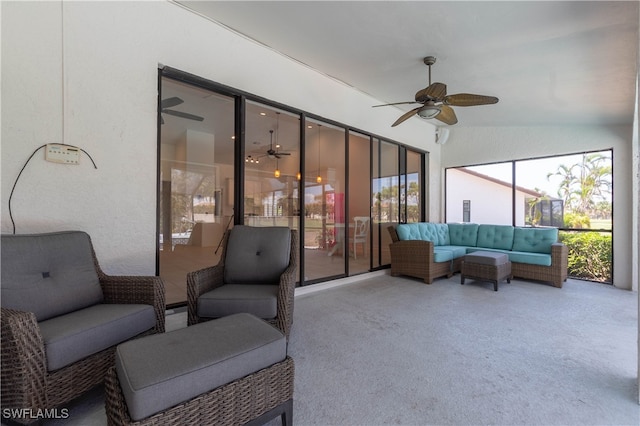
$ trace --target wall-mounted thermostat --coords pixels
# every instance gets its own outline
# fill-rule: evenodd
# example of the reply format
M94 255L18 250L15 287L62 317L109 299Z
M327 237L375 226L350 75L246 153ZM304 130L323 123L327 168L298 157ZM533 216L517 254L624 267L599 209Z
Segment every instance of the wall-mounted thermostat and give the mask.
M80 150L78 148L71 146L59 144L47 144L45 154L45 160L47 161L66 164L79 164Z

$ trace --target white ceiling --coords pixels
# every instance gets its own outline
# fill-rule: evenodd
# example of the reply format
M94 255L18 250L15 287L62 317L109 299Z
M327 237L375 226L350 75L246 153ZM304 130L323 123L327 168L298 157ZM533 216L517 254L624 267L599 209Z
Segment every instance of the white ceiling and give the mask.
M495 2L425 1L203 1L175 0L180 4L276 51L376 98L382 103L412 101L416 91L428 86L428 70L422 58L431 55L438 59L432 70L432 80L447 84L449 94L468 93L496 96L500 99L499 104L464 108L454 107L460 123L455 126L520 126L602 124L629 124L633 122L639 43L639 2L593 1L499 1ZM398 116L417 105L406 105L397 107Z

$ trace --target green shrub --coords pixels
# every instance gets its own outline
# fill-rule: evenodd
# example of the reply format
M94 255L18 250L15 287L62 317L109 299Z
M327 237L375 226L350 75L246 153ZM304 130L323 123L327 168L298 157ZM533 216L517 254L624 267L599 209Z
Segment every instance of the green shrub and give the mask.
M564 227L568 228L579 229L588 229L591 227L590 220L589 216L584 214L576 213L564 213Z
M602 282L612 282L612 238L610 234L602 234L595 232L572 233L560 232L560 241L568 246L568 274L569 276Z

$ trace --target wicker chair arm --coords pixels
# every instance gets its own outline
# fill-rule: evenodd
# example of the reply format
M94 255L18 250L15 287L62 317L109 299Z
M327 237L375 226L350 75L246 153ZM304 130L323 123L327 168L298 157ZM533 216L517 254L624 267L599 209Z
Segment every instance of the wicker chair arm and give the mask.
M154 276L112 276L103 273L99 275L104 297L105 303L130 304L148 304L153 306L156 314L156 332L164 332L165 328L165 318L166 308L164 283L160 277Z
M2 308L0 317L1 329L1 359L2 407L44 407L46 403L45 386L45 378L47 371L44 345L34 313Z
M223 285L224 271L224 263L220 262L219 264L191 272L187 273L187 294L188 316L188 325L192 325L199 322L197 312L197 301L200 295L212 290Z
M284 332L288 340L293 319L293 315L295 292L295 287L297 279L298 261L298 235L297 230L291 230L291 241L289 265L280 277L279 289L277 302L278 306L277 327Z

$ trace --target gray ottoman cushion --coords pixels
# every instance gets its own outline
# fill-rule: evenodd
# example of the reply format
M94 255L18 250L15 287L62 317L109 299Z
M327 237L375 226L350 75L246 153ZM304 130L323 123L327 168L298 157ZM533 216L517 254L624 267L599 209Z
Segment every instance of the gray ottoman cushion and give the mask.
M229 315L239 313L250 313L260 318L267 319L275 318L277 314L277 297L279 289L279 285L271 285L257 284L252 285L232 284L228 284L217 288L202 295L198 298L198 316L208 318L218 318Z
M149 336L123 343L117 347L115 362L118 377L131 417L135 422L216 388L265 368L286 358L286 338L279 330L250 314L237 314L170 332Z
M472 263L488 265L501 265L509 261L508 255L503 253L484 251L477 251L469 254L465 255L464 260L465 262Z
M138 304L100 304L41 322L39 326L45 347L48 371L53 371L63 367L129 339L154 327L156 322L154 306Z

